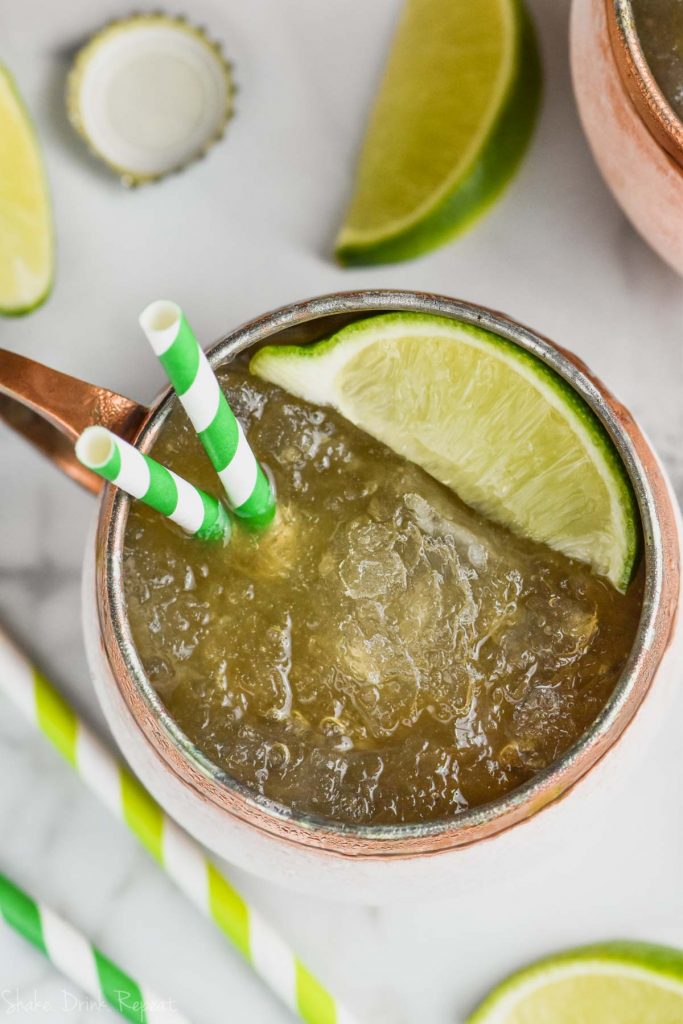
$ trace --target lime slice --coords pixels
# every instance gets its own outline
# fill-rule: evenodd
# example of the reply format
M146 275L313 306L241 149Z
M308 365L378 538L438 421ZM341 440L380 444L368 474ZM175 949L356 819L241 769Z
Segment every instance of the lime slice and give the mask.
M541 961L510 977L492 992L469 1019L468 1024L578 1024L673 1024L683 1021L683 953L671 948L646 944L623 942L585 947Z
M48 190L39 147L30 119L9 72L0 66L0 214L0 313L4 315L19 315L30 311L43 302L49 293L53 272L53 232Z
M623 465L603 426L574 390L544 363L512 343L475 326L425 314L394 313L352 323L328 339L311 346L270 346L262 349L251 359L251 371L308 401L333 406L355 424L428 472L476 510L523 536L548 545L586 563L620 589L625 589L633 572L637 552L638 520L635 500Z
M540 99L540 65L533 28L519 0L407 0L372 114L360 158L355 193L336 244L336 254L343 264L366 264L408 259L432 248L463 229L492 203L513 175L530 139Z

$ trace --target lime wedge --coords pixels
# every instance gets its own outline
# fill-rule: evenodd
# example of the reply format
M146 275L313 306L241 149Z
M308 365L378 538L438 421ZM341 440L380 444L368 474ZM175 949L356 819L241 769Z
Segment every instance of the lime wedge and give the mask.
M0 197L0 313L4 315L19 315L30 311L43 302L49 293L53 272L53 232L48 190L39 147L30 119L8 71L0 66Z
M533 28L519 0L407 0L370 119L359 163L355 193L336 244L336 256L344 264L368 264L403 260L427 251L463 229L492 203L514 174L530 138L540 100L540 65Z
M589 565L623 591L633 574L637 551L638 517L634 496L622 462L601 423L567 383L537 358L510 342L478 327L431 315L394 312L350 324L330 338L311 346L267 346L251 359L252 372L313 403L333 406L359 427L418 465L457 493L470 506L521 535L546 544Z
M469 1019L468 1024L578 1024L673 1024L683 1021L683 953L675 949L641 943L624 942L584 947L537 963L511 976L491 993Z

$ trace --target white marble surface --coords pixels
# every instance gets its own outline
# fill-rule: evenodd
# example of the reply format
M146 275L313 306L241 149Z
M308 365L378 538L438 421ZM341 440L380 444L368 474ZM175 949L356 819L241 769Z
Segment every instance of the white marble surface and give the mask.
M43 140L54 199L58 241L58 271L54 294L44 308L26 319L0 322L0 344L145 401L162 385L161 374L141 340L135 316L157 294L173 295L190 311L199 335L208 340L257 313L294 299L339 288L385 286L424 288L491 304L580 353L640 418L683 495L682 284L637 238L602 185L579 129L568 77L566 0L534 0L547 74L541 125L521 173L501 203L468 236L413 264L343 272L329 259L329 249L349 185L353 156L399 0L258 0L198 0L184 9L223 41L239 80L239 111L226 141L193 170L154 187L127 193L89 158L66 124L63 103L64 75L72 49L107 17L129 11L124 1L27 0L3 8L0 55L16 75ZM534 865L533 884L506 877L504 865L491 888L462 900L382 908L343 907L305 900L243 875L236 880L362 1019L437 1024L457 1023L496 980L530 958L577 943L620 936L683 944L681 696L654 749L644 753L641 776L595 833L583 835L558 860ZM0 699L0 867L90 932L109 953L176 1000L197 1022L285 1022L289 1016L124 831L85 791L69 768ZM0 429L0 618L33 653L90 721L107 734L87 677L79 624L79 567L92 501L7 431ZM9 930L0 927L0 1016L89 1021L110 1011L63 1011L63 980Z

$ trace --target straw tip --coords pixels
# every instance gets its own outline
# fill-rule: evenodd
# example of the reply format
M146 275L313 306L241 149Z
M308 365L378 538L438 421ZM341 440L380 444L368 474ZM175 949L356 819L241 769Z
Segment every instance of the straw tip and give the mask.
M152 302L143 310L139 317L140 326L157 354L161 354L175 339L182 316L182 312L180 308L174 301L160 299Z
M114 442L111 432L102 426L94 425L86 428L77 439L75 447L76 456L82 464L91 469L97 469L105 465L111 457L114 446Z

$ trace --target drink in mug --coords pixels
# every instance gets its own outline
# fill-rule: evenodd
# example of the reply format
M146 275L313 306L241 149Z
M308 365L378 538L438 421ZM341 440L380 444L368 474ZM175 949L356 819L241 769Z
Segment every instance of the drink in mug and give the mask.
M220 380L258 458L271 470L277 485L278 517L268 531L251 532L237 525L228 545L200 543L142 505L133 504L127 521L123 555L125 597L133 640L146 673L169 712L186 735L215 765L262 797L316 818L358 825L411 823L447 819L516 789L567 751L602 711L620 676L637 631L643 591L642 568L622 593L582 562L515 534L466 506L450 489L328 407L314 405L252 375L244 365L233 364L219 371ZM152 450L155 457L204 489L216 493L216 477L181 408L173 408Z
M683 118L683 4L678 0L632 0L633 10L637 33L646 59L659 87L679 119Z

